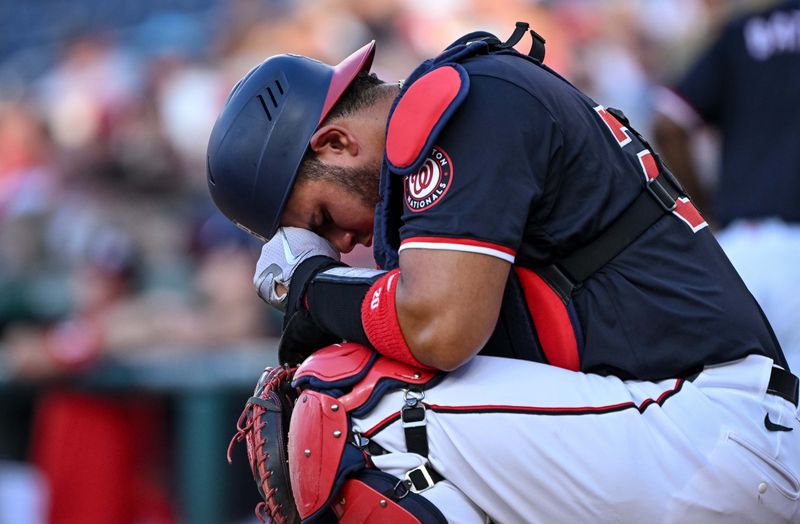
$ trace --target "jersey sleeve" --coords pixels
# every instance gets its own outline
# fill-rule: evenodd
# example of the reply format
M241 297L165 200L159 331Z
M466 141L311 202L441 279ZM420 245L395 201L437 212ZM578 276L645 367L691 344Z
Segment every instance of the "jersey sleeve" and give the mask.
M472 76L469 94L462 105L446 125L419 171L404 177L404 207L400 249L442 249L482 253L513 262L522 240L530 209L540 197L551 161L561 142L561 134L552 116L534 96L507 81L487 76Z

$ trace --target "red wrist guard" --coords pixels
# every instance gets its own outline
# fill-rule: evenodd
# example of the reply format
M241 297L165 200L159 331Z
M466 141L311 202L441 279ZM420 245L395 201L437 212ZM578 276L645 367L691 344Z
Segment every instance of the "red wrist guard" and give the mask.
M398 361L427 369L434 369L417 360L410 350L402 334L396 310L396 294L397 286L400 276L400 269L395 269L385 274L371 286L362 303L361 312L361 318L364 330L370 343L378 352L387 357Z

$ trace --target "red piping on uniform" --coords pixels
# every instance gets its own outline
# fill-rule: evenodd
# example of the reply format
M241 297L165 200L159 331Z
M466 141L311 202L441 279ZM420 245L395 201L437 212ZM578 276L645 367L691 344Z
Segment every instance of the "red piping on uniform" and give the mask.
M672 389L665 391L655 399L648 398L637 404L631 401L601 406L552 407L498 405L445 406L434 404L423 403L427 409L438 413L451 414L478 414L501 413L539 415L557 416L564 415L597 415L614 413L630 409L636 409L640 414L645 412L650 405L663 405L667 399L673 396L681 390L685 380L677 379ZM369 429L361 434L366 437L370 438L401 418L398 410L386 417Z
M508 254L512 256L516 256L516 251L510 248L496 244L477 240L457 238L435 237L413 237L404 239L401 243L401 245L414 242L440 244L443 243L455 244L481 247L498 251Z
M364 437L370 438L377 433L392 423L396 420L400 418L400 411L393 413L386 417L377 424L368 430L362 433Z

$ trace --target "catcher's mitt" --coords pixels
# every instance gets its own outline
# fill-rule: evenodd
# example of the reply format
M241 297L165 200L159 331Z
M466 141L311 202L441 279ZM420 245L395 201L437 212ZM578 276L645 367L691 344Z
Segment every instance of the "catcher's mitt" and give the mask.
M299 523L300 519L291 488L287 458L287 439L291 414L298 395L296 389L291 387L291 381L296 368L284 365L279 367L265 369L259 378L252 397L248 400L237 424L237 430L228 447L228 461L231 462L231 451L234 444L243 440L246 442L249 463L253 476L263 500L256 508L256 515L263 523L268 516L276 524Z

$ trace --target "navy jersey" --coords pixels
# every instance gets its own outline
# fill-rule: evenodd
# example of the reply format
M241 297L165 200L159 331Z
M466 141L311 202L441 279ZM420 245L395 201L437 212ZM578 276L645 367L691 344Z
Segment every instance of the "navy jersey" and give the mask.
M388 233L387 241L405 249L444 249L477 252L513 263L512 277L518 280L542 350L537 359L572 369L650 380L679 375L707 364L730 361L755 352L783 361L757 305L690 202L663 217L582 285L565 305L543 284L534 271L588 243L617 218L643 190L645 180L654 168L651 153L607 111L553 73L516 55L476 55L461 63L469 78L469 89L463 102L447 121L418 170L402 177L402 193L396 190L384 207L399 217L399 234ZM389 172L387 186L401 176ZM492 354L491 340L484 353ZM381 264L381 249L375 255Z
M674 89L705 121L718 127L723 140L719 184L715 200L715 215L721 226L737 218L778 217L790 222L800 222L800 128L796 109L800 92L800 1L793 0L770 10L733 21L676 85Z

